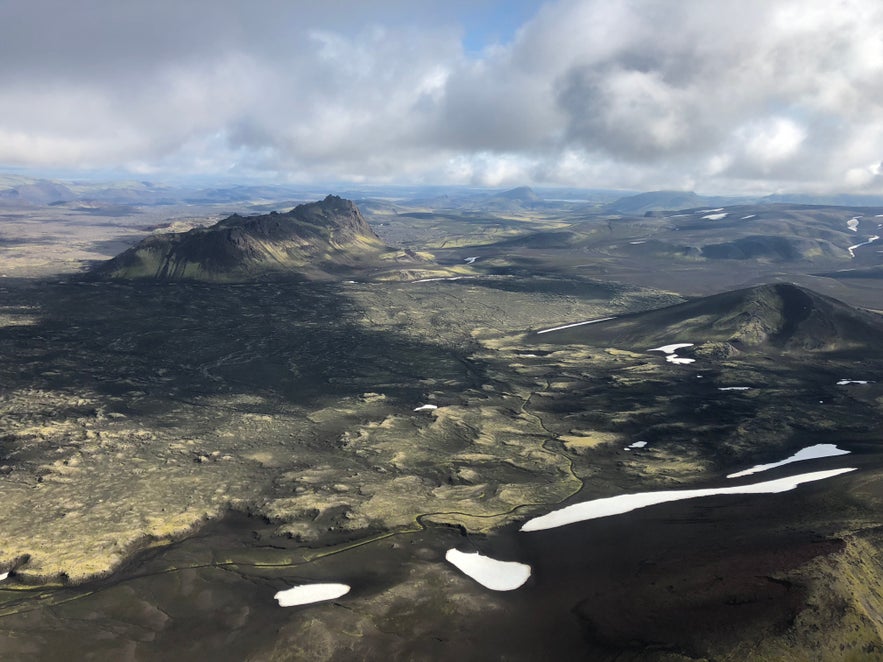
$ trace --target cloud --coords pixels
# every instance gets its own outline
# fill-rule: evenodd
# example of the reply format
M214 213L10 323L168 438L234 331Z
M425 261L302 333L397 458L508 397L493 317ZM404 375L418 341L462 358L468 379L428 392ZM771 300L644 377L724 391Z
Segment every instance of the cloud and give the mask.
M873 0L742 1L564 0L542 4L507 39L476 49L476 25L507 9L504 1L303 3L268 0L257 5L237 0L122 3L105 0L8 2L0 17L0 164L25 167L110 168L146 173L219 174L296 180L413 181L500 184L541 183L649 188L694 185L703 190L841 189L883 191L879 169L883 151L883 6Z

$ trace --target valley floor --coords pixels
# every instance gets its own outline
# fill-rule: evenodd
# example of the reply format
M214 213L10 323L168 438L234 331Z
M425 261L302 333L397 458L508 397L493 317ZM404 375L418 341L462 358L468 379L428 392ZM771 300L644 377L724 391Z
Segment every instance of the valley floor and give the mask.
M44 278L6 276L0 284L0 570L11 572L0 584L0 656L60 659L72 650L103 658L186 659L209 652L217 659L486 659L490 655L512 659L764 659L883 656L880 518L883 353L861 333L876 333L866 313L837 312L833 341L807 342L804 323L764 290L774 314L743 324L742 309L703 311L676 321L652 311L685 301L665 281L646 287L548 268L526 274L524 255L505 264L472 263L476 278L414 283L296 283L216 284L84 281L76 272ZM813 444L834 444L850 453L771 470L769 478L848 467L858 470L782 494L714 496L704 501L665 504L546 532L518 532L524 521L566 504L621 494L727 485L729 473L781 460ZM443 560L449 548L530 564L534 573L522 589L490 593ZM278 590L309 582L345 582L353 591L333 602L283 610L272 598ZM718 336L722 316L756 333L742 343ZM674 351L693 362L672 362L652 349L664 344L692 345Z

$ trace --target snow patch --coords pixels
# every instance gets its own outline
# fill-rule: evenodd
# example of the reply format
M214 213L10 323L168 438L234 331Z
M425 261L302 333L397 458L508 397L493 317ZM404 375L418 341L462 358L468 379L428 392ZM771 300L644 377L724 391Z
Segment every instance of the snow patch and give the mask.
M713 220L720 220L726 217L729 214L725 213L718 213L710 214L702 216L702 219Z
M409 282L414 283L424 283L428 282L451 281L455 281L463 279L469 279L476 278L476 276L456 276L454 277L439 277L420 279Z
M848 247L848 251L851 257L855 257L854 250L860 247L871 244L879 239L879 236L873 234L867 241Z
M274 596L281 607L297 606L335 599L347 594L351 589L349 585L337 583L326 583L324 584L316 584L296 586L289 589L277 592Z
M751 214L749 215L744 216L739 220L746 220L757 217L756 216L756 214Z
M636 441L623 449L627 451L634 449L638 449L646 447L648 442L644 441Z
M476 553L464 553L453 548L446 551L445 559L465 574L487 588L497 591L507 591L514 590L522 586L531 575L531 566L522 563L501 561Z
M850 231L857 232L860 220L860 217L855 217L847 221L847 226Z
M692 347L694 343L675 343L647 350L648 351L660 351L666 354L665 358L667 362L675 364L687 364L694 363L695 359L676 356L675 352L679 349L687 347Z
M658 351L662 352L666 354L672 354L679 349L693 346L693 343L676 343L674 344L670 344L647 350L648 351Z
M835 383L838 385L848 385L852 384L861 385L866 385L873 382L865 380L854 380L842 379Z
M731 386L729 387L718 387L718 391L742 391L749 390L753 387L745 386Z
M785 459L778 462L760 465L757 465L749 469L727 475L729 479L742 477L765 471L792 463L808 460L849 454L850 451L838 448L833 444L818 444L802 449L793 455Z
M657 504L716 495L781 493L792 490L801 484L825 479L856 470L856 468L844 468L808 473L749 485L715 488L650 492L622 495L575 504L527 521L519 530L529 532L550 529L578 522L622 514Z
M434 410L438 408L437 405L431 404L425 404L417 407L412 411L416 412L423 411Z
M574 327L598 323L615 319L615 317L605 317L591 320L574 323L537 331L537 335Z

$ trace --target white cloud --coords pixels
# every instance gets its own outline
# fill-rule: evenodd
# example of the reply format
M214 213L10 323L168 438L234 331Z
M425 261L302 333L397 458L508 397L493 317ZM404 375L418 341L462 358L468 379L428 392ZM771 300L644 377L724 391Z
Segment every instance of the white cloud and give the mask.
M751 124L738 130L736 134L737 141L744 145L744 153L748 160L757 166L763 173L767 173L771 166L795 156L806 137L806 131L792 120L782 117L772 117Z
M356 2L302 4L271 0L258 6L240 1L128 3L93 0L83 3L37 0L8 7L0 32L0 164L16 166L122 168L143 172L264 174L292 179L413 180L507 185L528 182L652 188L696 185L703 190L844 189L883 191L877 165L883 158L883 8L874 0L802 0L760 1L566 0L544 3L510 41L467 53L459 42L469 20L470 3Z

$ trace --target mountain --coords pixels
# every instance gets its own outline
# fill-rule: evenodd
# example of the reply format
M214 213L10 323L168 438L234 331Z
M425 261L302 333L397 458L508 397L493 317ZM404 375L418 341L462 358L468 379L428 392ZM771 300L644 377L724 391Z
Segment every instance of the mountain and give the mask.
M701 247L701 255L706 258L717 259L788 261L803 260L816 256L834 258L838 256L838 250L828 242L820 240L815 240L792 236L782 236L751 235L726 242L714 244L708 244Z
M233 215L209 227L192 229L182 233L166 233L149 236L135 246L93 270L93 275L100 278L220 281L242 281L275 276L285 276L312 279L338 279L342 276L357 276L386 279L407 279L450 275L447 270L440 270L429 254L395 250L384 245L368 224L354 202L329 194L323 201L298 205L289 212L249 216Z
M792 193L790 194L773 194L766 196L761 200L770 203L783 203L822 206L871 207L883 207L883 196L871 194L836 194L820 195Z
M542 198L538 195L529 187L525 186L521 186L513 189L508 190L495 195L490 199L510 200L525 203L532 203L540 201Z
M837 300L792 284L776 283L722 293L659 309L620 316L606 322L575 327L541 335L536 339L543 342L585 344L608 344L644 351L650 348L673 343L726 343L735 349L753 346L770 346L789 351L819 350L824 351L847 350L879 346L883 338L883 317L845 304Z
M649 211L672 210L695 208L708 204L707 199L702 197L691 191L652 191L624 197L617 200L605 206L605 211L637 215L641 215Z
M61 183L48 180L36 180L24 178L14 178L4 177L0 182L0 205L6 204L30 206L34 205L38 206L70 201L76 199L76 194L68 187Z

